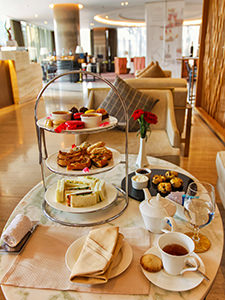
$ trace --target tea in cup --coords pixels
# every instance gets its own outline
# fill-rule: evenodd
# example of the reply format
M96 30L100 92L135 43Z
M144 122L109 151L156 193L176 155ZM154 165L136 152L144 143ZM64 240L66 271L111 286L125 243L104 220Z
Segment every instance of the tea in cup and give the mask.
M158 242L158 247L160 251L162 259L164 269L168 274L173 275L177 275L182 274L187 271L197 271L198 265L197 258L194 253L195 246L193 240L186 235L182 233L176 232L170 232L163 235L159 237ZM184 267L189 260L194 267Z

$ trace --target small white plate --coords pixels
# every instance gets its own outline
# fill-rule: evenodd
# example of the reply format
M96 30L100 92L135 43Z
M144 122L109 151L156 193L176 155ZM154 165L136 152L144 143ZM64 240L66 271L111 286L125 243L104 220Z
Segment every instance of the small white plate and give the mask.
M65 132L72 133L84 133L94 131L103 131L107 129L112 128L116 126L118 122L117 118L116 118L112 116L108 116L110 117L102 121L102 123L109 122L109 124L103 127L102 127L86 128L74 130L63 130L62 133L67 133ZM39 119L37 122L38 127L39 127L51 132L55 132L54 129L55 128L49 128L45 126L46 116L45 118Z
M89 172L85 174L84 173L82 170L70 170L68 171L65 166L65 168L58 165L57 162L57 158L58 152L53 154L48 157L46 161L46 165L48 168L51 171L61 175L71 176L76 175L76 176L81 175L91 175L104 172L105 171L107 171L113 168L120 163L121 159L120 153L117 150L110 148L107 147L107 149L111 150L113 156L108 165L102 168L98 168L93 165L91 167L89 170Z
M131 262L133 257L133 252L131 247L128 242L124 240L116 260L115 265L112 269L110 275L110 279L115 277L119 275L127 269ZM73 242L69 247L65 255L65 261L67 268L71 271L81 252L82 248L87 236L85 235Z
M155 273L146 271L142 267L142 270L147 279L157 286L164 289L171 291L186 291L194 288L200 284L202 282L203 278L196 272L190 272L188 271L181 275L176 276L170 275L164 271L164 268L160 271ZM161 256L160 251L155 247L151 248L144 253L147 254L153 254L161 258ZM194 253L194 255L199 258L198 259L200 263L200 268L199 268L204 274L205 272L205 268L204 264L198 255Z
M106 195L106 199L94 205L86 207L72 207L66 206L65 202L63 203L56 202L56 195L57 183L52 184L47 190L45 194L45 199L48 204L52 207L58 210L66 212L75 213L84 213L95 212L99 210L104 208L104 209L111 205L116 199L117 197L117 191L114 186L108 183L105 183Z

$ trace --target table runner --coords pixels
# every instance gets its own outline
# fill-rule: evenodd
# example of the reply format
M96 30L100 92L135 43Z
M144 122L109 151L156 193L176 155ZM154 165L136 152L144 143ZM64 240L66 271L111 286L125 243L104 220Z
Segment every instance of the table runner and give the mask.
M131 246L133 251L133 259L128 269L118 276L110 280L105 284L92 286L75 284L69 281L70 272L65 265L65 254L67 249L73 241L89 232L90 228L70 228L62 226L45 226L39 225L36 231L31 238L23 251L17 258L8 271L1 280L1 284L6 285L11 285L21 287L60 290L70 290L82 292L113 294L149 294L150 290L150 283L142 273L139 261L141 256L150 246L150 235L147 230L140 228L120 228L120 232L123 233L125 238Z

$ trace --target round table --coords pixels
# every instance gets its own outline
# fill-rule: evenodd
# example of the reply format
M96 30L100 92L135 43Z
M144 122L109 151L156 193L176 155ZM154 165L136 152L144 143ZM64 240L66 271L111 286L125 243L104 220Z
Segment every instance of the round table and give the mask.
M217 208L213 222L200 231L208 236L212 244L210 250L199 255L205 264L207 276L210 278L210 283L203 280L199 286L191 290L183 292L173 292L162 289L149 282L150 286L150 293L148 296L120 295L119 299L159 299L164 300L204 299L206 296L214 280L220 264L222 256L224 236L221 217ZM86 293L81 293L70 291L64 291L24 288L3 285L2 289L6 299L13 300L20 300L24 299L28 300L72 299L98 300L103 299L118 299L118 295L105 295ZM7 223L11 222L17 213L21 213L28 216L33 220L37 220L42 224L47 225L62 226L47 219L42 212L41 205L43 201L44 191L42 183L39 183L22 199L11 215ZM140 203L130 198L128 207L124 213L118 218L112 221L110 224L122 227L145 227L138 208ZM149 166L151 168L175 170L188 176L194 179L194 177L183 169L169 162L148 156ZM124 176L124 165L120 164L107 173L99 174L98 177L103 178L107 181L115 184L121 186L121 181ZM15 259L16 255L1 254L0 259L0 277L2 277ZM129 155L129 173L135 170L136 155ZM185 232L185 224L175 215L179 230ZM159 235L150 233L151 237L151 246L155 245ZM55 176L51 175L49 178L49 184L53 181Z

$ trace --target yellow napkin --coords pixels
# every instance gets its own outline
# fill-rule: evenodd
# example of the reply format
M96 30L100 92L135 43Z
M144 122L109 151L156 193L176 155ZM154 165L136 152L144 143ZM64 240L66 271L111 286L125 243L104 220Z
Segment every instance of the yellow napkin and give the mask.
M119 227L107 227L93 230L89 232L78 259L74 265L71 274L70 279L72 282L90 284L98 284L107 282L114 262L117 256L122 245L123 235L119 233Z

